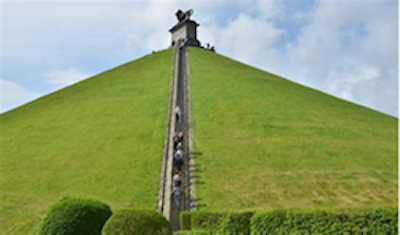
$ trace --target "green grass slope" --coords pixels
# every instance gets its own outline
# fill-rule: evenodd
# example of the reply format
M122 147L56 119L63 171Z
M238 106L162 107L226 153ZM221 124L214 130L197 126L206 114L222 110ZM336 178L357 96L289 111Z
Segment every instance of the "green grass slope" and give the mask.
M251 209L292 208L355 208L397 206L398 197L397 164L397 119L302 86L268 73L247 66L207 51L193 48L189 52L191 75L192 113L194 124L194 149L197 154L197 187L200 209Z
M0 116L1 144L1 234L35 234L41 219L52 204L64 196L80 196L91 197L109 204L114 209L125 207L155 209L157 205L158 188L166 121L171 73L172 52L170 50L151 55L111 70L45 97Z

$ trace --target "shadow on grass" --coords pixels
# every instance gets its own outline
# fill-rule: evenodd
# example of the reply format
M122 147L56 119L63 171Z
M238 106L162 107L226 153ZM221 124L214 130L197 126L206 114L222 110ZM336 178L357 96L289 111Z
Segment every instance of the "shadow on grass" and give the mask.
M195 182L196 186L205 184L203 183L205 182L201 180L201 174L203 171L202 166L196 162L193 166L188 165L190 166L189 167L188 169L190 173L189 176L189 181L190 183ZM197 208L198 209L207 207L208 206L204 203L202 198L196 196L194 202ZM198 151L194 152L191 152L191 154L192 158L196 158L202 156L203 154L202 152Z
M196 201L197 207L198 210L203 209L207 207L208 206L204 203L202 198L198 197Z
M199 151L195 152L197 151L193 152L192 151L192 155L195 157L202 156L203 154L203 153Z

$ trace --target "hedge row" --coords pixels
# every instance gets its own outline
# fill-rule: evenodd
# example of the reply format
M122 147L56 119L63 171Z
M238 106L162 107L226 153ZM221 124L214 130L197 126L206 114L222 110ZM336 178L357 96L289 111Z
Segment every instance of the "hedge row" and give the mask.
M384 209L354 210L318 211L288 210L277 210L265 212L233 212L229 213L219 212L205 212L201 211L191 212L186 212L181 214L181 228L188 229L209 231L213 234L250 234L254 235L269 234L398 234L398 208L386 208Z
M180 228L183 230L198 230L217 231L221 230L221 227L222 223L226 218L229 214L230 213L224 212L208 212L198 211L186 212L186 211L180 213Z
M221 226L221 230L223 234L250 234L250 228L251 218L253 217L254 213L255 212L233 212L235 213L230 213L223 222Z
M386 209L365 210L357 211L305 211L287 210L259 213L255 214L252 218L250 228L252 234L397 234L398 230L398 208L388 208Z
M139 210L121 210L114 213L104 226L103 233L105 235L117 235L115 234L124 235L122 234L137 235L151 234L158 235L172 235L171 225L170 224L163 215L155 211Z
M53 205L43 220L41 226L40 235L90 235L120 235L124 234L137 235L149 234L160 235L172 235L171 225L162 214L155 211L141 210L123 210L117 211L112 214L111 210L109 206L101 202L89 199L75 198L64 198Z
M72 198L66 197L53 205L42 222L39 234L44 235L52 234L63 235L68 235L72 234L77 235L96 235L100 234L103 226L106 221L111 215L111 211L109 206L103 203L94 200L78 198Z
M174 235L213 235L214 233L210 231L206 230L180 230L176 232L174 232Z
M265 212L206 212L202 211L182 212L180 219L182 231L174 234L189 235L230 234L250 234L254 235L269 234L398 234L398 208L386 208L382 209L335 211L277 210ZM170 223L158 212L151 211L124 210L115 212L110 219L111 211L108 205L94 200L74 198L64 198L52 207L42 222L40 234L74 234L97 235L102 233L106 235L121 234L151 234L168 235L172 234ZM103 230L103 224L107 222Z

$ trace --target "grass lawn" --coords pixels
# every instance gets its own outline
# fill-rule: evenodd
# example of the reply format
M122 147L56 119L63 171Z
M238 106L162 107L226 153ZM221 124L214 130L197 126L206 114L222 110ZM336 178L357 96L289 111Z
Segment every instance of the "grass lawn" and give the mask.
M36 234L41 220L51 204L57 201L63 196L83 196L99 200L108 204L114 209L125 207L156 209L158 201L159 176L161 167L169 93L169 86L171 75L172 52L169 50L145 57L137 61L129 63L57 92L0 116L1 144L1 234Z
M290 208L354 208L396 206L398 202L397 119L302 86L204 50L192 48L190 52L192 107L194 126L194 144L197 168L197 191L199 199L200 209L255 209Z

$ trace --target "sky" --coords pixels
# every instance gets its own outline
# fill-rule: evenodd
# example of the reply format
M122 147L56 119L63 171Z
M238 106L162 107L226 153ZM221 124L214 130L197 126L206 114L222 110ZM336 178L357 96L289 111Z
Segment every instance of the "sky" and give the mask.
M398 4L396 0L197 0L9 0L0 0L0 112L5 112L23 104L119 65L139 58L156 50L166 49L170 44L170 34L168 30L176 23L175 12L179 9L194 9L192 18L200 24L198 28L198 38L204 44L209 43L215 46L218 53L247 64L281 76L290 80L352 102L398 117Z

